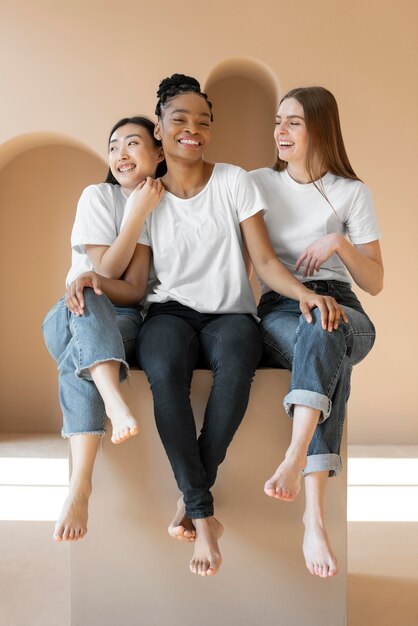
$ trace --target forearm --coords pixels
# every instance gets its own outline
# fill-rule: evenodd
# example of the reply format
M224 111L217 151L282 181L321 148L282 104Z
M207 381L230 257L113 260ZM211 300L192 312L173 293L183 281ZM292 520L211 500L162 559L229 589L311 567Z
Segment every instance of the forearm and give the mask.
M135 215L131 213L117 238L104 252L100 258L94 258L93 263L95 271L102 276L114 279L118 279L123 275L131 260L135 250L140 233L144 224L145 220L141 215Z
M145 289L143 286L126 280L121 280L111 279L100 275L100 287L104 294L110 299L113 304L123 306L133 306L137 305L144 295Z
M276 258L272 258L254 268L260 279L274 291L292 299L299 301L303 295L311 292Z
M356 247L344 237L341 235L336 236L335 252L344 264L355 282L360 288L372 295L376 295L383 289L383 276L384 272L378 242L373 242L369 244L360 245ZM362 248L372 250L372 254L367 255L361 251Z

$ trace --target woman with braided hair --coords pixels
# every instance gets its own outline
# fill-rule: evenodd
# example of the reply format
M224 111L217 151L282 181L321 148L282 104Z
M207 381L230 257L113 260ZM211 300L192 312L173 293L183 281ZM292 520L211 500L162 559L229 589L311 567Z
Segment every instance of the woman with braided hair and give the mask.
M194 553L190 565L193 574L214 575L222 564L218 541L224 529L215 516L211 491L221 462L246 410L252 379L261 355L261 339L256 319L256 305L247 274L244 253L246 247L257 272L272 289L279 290L298 300L303 314L308 322L312 320L311 308L320 308L322 325L332 331L343 314L333 298L318 296L301 284L278 260L271 246L263 219L264 206L252 181L245 171L233 165L207 163L202 156L211 139L212 107L196 79L177 73L161 82L158 92L156 138L162 142L168 171L161 180L167 192L147 219L137 241L153 261L157 282L152 293L147 298L148 312L137 343L137 356L151 384L157 427L182 495L169 530L171 537L194 543ZM199 360L213 371L213 384L206 408L202 430L198 436L189 397L192 374Z

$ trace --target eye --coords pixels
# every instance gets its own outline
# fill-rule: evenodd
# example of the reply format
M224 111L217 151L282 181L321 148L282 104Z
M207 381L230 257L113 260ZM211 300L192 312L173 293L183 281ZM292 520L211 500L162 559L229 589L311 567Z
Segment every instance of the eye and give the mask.
M184 121L182 118L173 118L171 119L175 122L179 122L180 123Z
M201 122L200 125L205 127L209 127L210 125L209 123L205 122Z
M115 146L110 146L109 149L109 153L114 151L116 148Z
M133 140L128 143L129 147L131 145L138 145L138 143L140 142L136 141Z
M290 122L290 125L295 126L301 125L297 122Z

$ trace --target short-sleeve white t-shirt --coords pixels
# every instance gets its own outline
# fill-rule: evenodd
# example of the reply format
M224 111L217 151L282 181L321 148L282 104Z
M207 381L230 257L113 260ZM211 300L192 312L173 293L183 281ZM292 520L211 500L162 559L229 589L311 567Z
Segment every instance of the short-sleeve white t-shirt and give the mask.
M89 186L83 191L79 200L71 237L72 255L72 264L66 280L67 285L84 272L93 270L93 266L86 253L86 245L103 245L110 246L115 240L119 234L128 196L119 185L115 185L108 183L100 183Z
M194 198L182 199L167 191L158 205L147 219L140 236L139 242L152 248L153 259L157 282L152 293L147 298L147 304L174 300L201 313L243 313L256 314L256 305L244 262L244 247L239 223L265 209L260 196L248 173L236 166L219 163L214 166L211 176L205 187Z
M321 186L329 201L328 202L313 183L304 184L298 183L292 179L286 170L278 172L270 168L261 168L250 173L259 190L268 210L265 215L265 220L276 255L300 281L319 280L337 280L351 284L351 278L344 264L335 253L313 277L303 277L303 267L295 272L296 261L302 252L314 241L330 233L340 233L349 238L353 244L362 244L380 239L380 232L371 195L367 186L360 181L343 178L328 173L315 184ZM262 295L272 289L260 282Z

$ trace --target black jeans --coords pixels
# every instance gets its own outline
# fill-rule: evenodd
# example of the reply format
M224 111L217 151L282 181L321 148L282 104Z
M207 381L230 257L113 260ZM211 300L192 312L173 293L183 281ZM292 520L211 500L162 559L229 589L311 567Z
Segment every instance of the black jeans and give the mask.
M153 395L155 417L159 434L170 462L179 488L183 494L187 515L193 519L213 516L213 499L210 489L215 481L218 467L225 457L227 449L246 411L251 383L262 352L261 336L255 319L251 315L237 314L203 314L171 300L166 303L152 305L138 338L137 349L138 360L148 377ZM199 359L213 371L213 382L204 417L203 427L198 437L190 400L190 391L192 376Z

